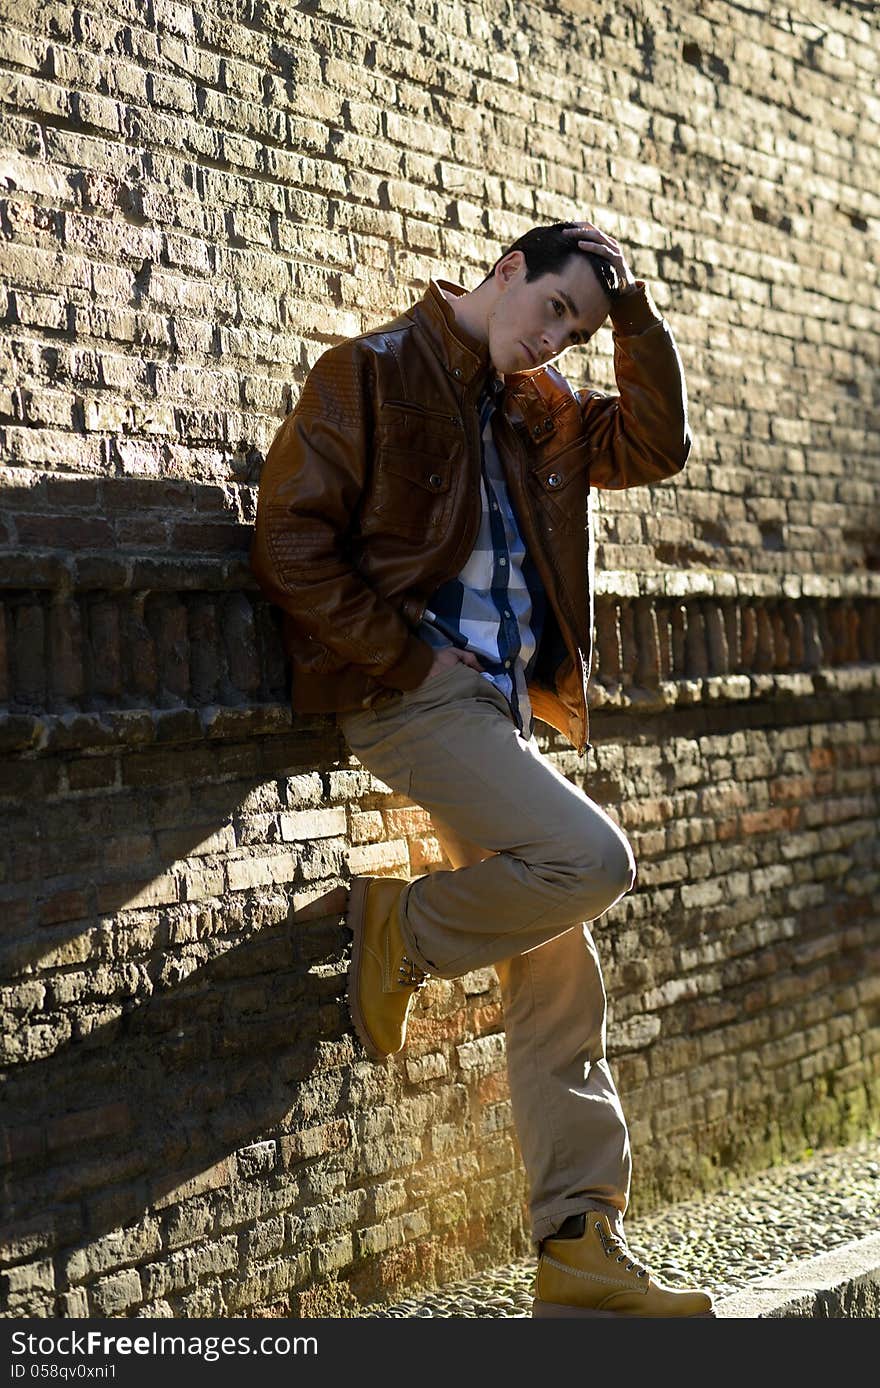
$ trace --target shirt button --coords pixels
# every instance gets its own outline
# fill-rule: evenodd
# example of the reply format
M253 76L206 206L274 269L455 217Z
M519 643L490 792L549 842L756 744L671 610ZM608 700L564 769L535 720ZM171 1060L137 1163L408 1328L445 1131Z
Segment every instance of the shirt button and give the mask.
M504 615L505 618L510 618L512 615L510 611L509 610L505 610Z
M511 660L505 660L504 663L505 668L509 668L511 664Z
M499 565L504 566L508 563L507 562L506 558L502 557L498 560L499 564Z

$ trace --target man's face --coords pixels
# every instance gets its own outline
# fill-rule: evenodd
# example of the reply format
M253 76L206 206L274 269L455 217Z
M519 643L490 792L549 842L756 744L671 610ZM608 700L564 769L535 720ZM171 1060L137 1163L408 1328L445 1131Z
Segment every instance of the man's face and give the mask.
M526 261L521 251L513 251L495 267L494 280L500 295L488 317L489 352L496 370L503 374L533 370L544 365L570 346L586 342L603 323L609 311L610 303L588 261L580 254L572 255L561 270L547 273L530 282L526 282Z

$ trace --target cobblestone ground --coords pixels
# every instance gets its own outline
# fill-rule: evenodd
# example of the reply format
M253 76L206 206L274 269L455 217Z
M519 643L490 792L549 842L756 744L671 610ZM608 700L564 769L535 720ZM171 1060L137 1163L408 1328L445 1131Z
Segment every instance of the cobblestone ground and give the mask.
M628 1224L629 1243L633 1252L670 1285L704 1286L720 1299L794 1263L880 1230L880 1140L877 1136L844 1149L817 1152L802 1161L769 1170L727 1191L677 1204ZM389 1306L365 1306L363 1315L369 1318L448 1317L530 1317L535 1260L530 1257Z

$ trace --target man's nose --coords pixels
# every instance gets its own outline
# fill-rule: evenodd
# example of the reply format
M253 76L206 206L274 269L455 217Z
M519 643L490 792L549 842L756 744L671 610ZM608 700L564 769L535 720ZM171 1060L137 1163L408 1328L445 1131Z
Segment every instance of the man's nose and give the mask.
M543 332L541 336L542 358L546 360L559 354L563 347L564 343L564 332L561 330L555 334L552 329L548 329Z

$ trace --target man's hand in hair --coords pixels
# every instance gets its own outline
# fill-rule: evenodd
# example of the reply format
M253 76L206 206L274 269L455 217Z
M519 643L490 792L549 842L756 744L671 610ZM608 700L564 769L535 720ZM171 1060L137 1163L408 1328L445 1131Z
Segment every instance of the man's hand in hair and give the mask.
M618 242L592 224L585 221L564 229L562 234L577 239L579 248L602 257L613 270L616 283L616 294L624 293L636 283L635 279Z

